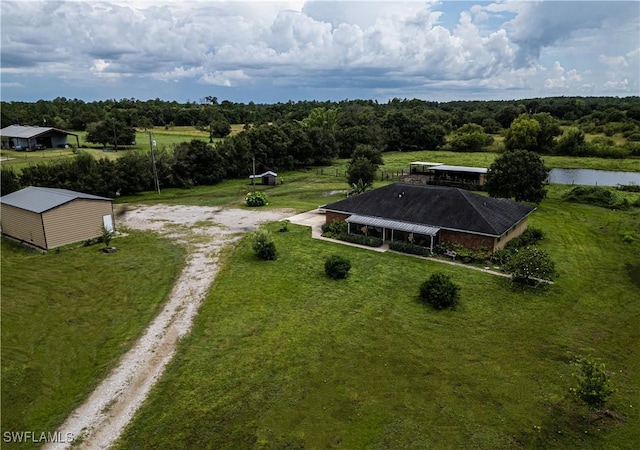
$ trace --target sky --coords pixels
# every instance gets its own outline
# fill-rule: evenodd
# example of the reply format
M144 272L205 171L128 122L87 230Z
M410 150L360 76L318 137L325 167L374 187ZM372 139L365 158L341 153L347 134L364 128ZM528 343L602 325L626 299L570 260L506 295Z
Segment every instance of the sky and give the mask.
M385 102L393 98L415 98L433 101L472 100L503 100L556 96L640 96L640 1L522 1L502 0L491 2L445 1L243 1L181 0L63 1L1 0L0 97L3 101L36 101L63 97L88 101L129 98L201 103L208 95L235 102L271 103L304 100L370 99Z

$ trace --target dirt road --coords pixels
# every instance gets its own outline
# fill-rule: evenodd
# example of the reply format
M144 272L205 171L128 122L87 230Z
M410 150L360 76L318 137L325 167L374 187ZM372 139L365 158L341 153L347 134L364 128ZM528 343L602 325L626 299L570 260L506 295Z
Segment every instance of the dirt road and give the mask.
M142 403L172 357L179 339L188 332L199 307L218 271L218 252L225 246L239 239L242 234L256 229L261 223L280 220L292 215L293 211L275 210L245 210L204 207L155 205L138 207L125 213L117 222L118 227L157 231L187 246L187 258L185 266L176 283L164 308L153 321L133 348L123 356L116 368L97 387L85 402L72 413L58 430L64 441L71 435L76 442L73 448L100 449L108 448L118 437ZM62 449L71 447L71 442L60 442L46 445L45 449ZM117 247L117 238L111 242Z

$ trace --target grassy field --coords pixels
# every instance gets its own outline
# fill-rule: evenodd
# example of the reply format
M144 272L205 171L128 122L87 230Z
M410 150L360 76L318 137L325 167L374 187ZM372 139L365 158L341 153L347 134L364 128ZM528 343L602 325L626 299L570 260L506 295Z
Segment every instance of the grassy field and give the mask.
M514 288L503 278L392 253L383 254L310 239L310 229L291 225L289 233L277 233L277 223L271 226L280 255L276 262L257 261L246 239L229 255L196 321L192 334L183 342L174 361L120 442L119 448L407 448L636 448L640 427L640 335L640 210L616 211L561 201L566 187L552 186L550 196L531 217L530 224L547 232L542 245L554 258L561 276L552 287L536 292ZM617 392L610 403L611 416L593 415L570 397L569 388L574 385L571 362L578 355L594 356L608 364ZM456 311L434 311L416 301L419 284L435 271L447 272L461 287L462 303ZM350 258L354 267L348 279L334 282L323 274L323 258L336 252Z
M256 185L256 189L266 192L269 198L271 207L286 208L296 208L302 210L308 210L344 197L345 193L348 188L345 177L348 160L340 159L333 166L280 173L278 178L282 183L275 186ZM178 204L208 206L223 206L244 207L243 203L244 195L253 188L248 179L226 180L216 186L201 186L189 189L162 189L160 196L155 192L147 192L117 199L117 203L170 204ZM393 175L402 170L408 172L410 162L418 160L436 161L456 165L481 166L488 167L498 154L491 153L466 153L423 151L419 152L400 152L384 154L385 165L380 168L374 187L379 187L397 180ZM546 156L545 160L548 167L588 168L612 170L640 171L640 159L615 160L598 158L575 158ZM380 180L383 172L393 174L389 179Z
M1 327L2 349L2 431L23 431L52 432L88 394L142 332L160 310L182 266L182 250L154 234L133 232L125 237L118 237L112 241L120 250L108 255L101 253L99 245L87 247L69 247L43 254L3 238L1 255L2 273L1 285L2 293Z

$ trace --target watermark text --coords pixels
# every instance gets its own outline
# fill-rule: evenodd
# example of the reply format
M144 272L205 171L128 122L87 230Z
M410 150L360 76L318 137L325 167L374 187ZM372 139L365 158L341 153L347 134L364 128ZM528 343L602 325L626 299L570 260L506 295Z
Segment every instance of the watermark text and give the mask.
M51 432L20 431L5 431L2 435L3 442L8 443L72 443L75 437L74 437L73 433Z

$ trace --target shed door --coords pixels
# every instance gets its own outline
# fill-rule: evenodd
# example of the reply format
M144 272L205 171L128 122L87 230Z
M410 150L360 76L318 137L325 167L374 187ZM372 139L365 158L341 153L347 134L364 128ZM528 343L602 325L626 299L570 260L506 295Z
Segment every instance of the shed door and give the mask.
M109 232L113 232L114 231L113 220L112 215L104 215L103 218L103 222L104 226Z

